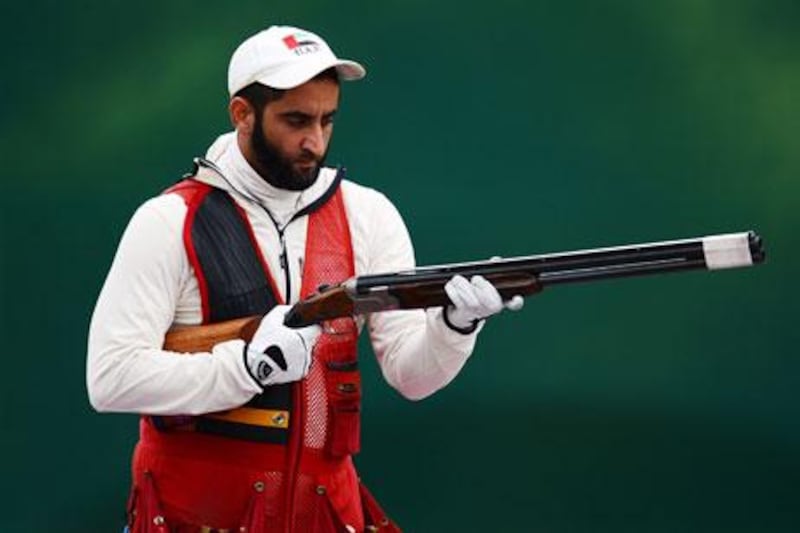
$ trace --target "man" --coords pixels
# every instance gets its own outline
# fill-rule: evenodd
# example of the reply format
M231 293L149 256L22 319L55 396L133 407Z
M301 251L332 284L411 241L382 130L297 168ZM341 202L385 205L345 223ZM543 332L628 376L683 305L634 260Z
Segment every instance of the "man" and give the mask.
M139 440L133 458L133 486L129 507L129 525L133 531L331 531L396 530L358 480L351 457L358 452L360 385L355 352L358 332L366 326L385 379L404 396L417 400L433 393L454 379L473 349L481 319L501 311L504 304L494 287L482 278L453 278L445 287L453 305L443 309L386 312L294 330L282 325L289 304L315 291L320 284L338 282L350 276L409 269L415 266L412 245L399 213L382 194L344 179L344 170L323 166L339 101L340 80L358 80L366 74L360 63L338 59L319 36L297 28L274 26L247 39L233 54L228 71L229 113L235 131L217 138L190 178L143 204L130 220L98 300L90 328L86 380L91 404L99 411L142 413ZM162 350L165 333L171 328L215 322L259 313L266 315L252 339L218 342L210 353L182 354Z

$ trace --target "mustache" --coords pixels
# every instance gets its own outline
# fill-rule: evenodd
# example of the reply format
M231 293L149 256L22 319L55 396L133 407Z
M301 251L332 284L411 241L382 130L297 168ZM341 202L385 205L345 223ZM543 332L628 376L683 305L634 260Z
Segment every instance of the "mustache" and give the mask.
M324 157L322 154L318 155L311 151L306 149L305 149L295 158L295 162L303 164L308 163L313 163L319 166L322 162Z

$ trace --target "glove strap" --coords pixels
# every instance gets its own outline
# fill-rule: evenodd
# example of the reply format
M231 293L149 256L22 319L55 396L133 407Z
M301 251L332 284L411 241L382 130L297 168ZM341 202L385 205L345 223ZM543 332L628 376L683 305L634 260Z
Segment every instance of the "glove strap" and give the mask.
M452 330L464 335L472 334L478 329L479 319L474 319L471 324L471 325L465 328L459 327L453 324L450 320L448 314L448 305L443 308L443 319L446 325Z

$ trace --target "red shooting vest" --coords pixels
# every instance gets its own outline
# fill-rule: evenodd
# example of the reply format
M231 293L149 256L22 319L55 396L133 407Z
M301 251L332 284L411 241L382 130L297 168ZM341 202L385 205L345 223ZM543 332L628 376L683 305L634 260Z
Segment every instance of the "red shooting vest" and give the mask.
M310 373L300 382L270 387L241 408L197 417L142 417L133 463L133 488L129 505L133 533L220 530L259 532L339 532L348 525L361 532L368 525L371 531L398 531L358 480L351 458L359 449L361 383L357 363L357 325L350 317L327 322L315 347ZM281 301L244 211L225 192L189 178L166 191L182 195L188 209L184 227L184 246L199 283L204 324L268 311ZM330 193L310 210L300 297L312 294L321 284L333 284L355 275L351 240L338 177ZM243 279L241 272L249 272L250 279Z

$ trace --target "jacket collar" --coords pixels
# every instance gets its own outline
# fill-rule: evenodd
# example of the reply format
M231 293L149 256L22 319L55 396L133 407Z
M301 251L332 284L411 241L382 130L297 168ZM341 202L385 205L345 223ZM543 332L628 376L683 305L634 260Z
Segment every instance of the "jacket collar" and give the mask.
M251 167L242 154L237 141L235 132L229 132L219 137L209 148L205 158L195 158L196 170L194 179L224 190L245 200L256 204L267 210L277 224L283 226L300 213L312 210L317 203L322 203L331 195L343 176L343 172L336 168L328 167L321 168L317 180L308 189L301 191L289 191L277 188L268 183Z

